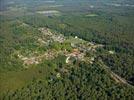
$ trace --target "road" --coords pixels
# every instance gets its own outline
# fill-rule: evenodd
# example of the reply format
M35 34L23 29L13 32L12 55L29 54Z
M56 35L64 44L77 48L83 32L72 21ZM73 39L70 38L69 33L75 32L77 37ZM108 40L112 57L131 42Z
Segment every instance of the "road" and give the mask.
M107 73L109 73L112 79L116 81L118 83L122 83L130 86L133 87L133 85L129 84L128 81L123 78L122 78L118 75L112 71L111 70L107 65L106 66L102 60L99 60L101 67L103 67Z

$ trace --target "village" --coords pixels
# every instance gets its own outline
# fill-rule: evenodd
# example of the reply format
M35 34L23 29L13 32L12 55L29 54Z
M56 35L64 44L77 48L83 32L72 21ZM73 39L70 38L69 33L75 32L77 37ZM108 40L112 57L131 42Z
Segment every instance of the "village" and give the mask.
M53 43L58 42L58 44L62 45L66 43L68 43L70 46L71 50L69 51L65 48L61 50L57 50L54 48L49 49L43 53L42 54L34 55L29 57L27 56L23 56L23 55L18 53L17 55L19 59L21 59L23 62L24 68L28 68L31 65L36 65L40 63L44 60L51 60L57 57L59 56L57 55L62 55L66 56L66 61L64 61L68 64L70 64L72 63L72 59L76 60L77 61L85 61L91 63L89 64L93 64L94 60L95 60L95 56L96 48L103 48L104 46L105 45L98 44L91 42L89 42L79 38L78 36L67 38L63 35L55 32L52 32L50 29L46 28L39 28L39 30L42 34L42 36L37 39L37 42L41 45L45 46L49 46ZM86 55L89 51L90 52L94 55L90 57L89 57ZM110 55L111 54L115 53L113 51L109 51Z
M54 43L57 42L61 45L68 43L70 45L71 49L69 52L66 48L58 50L57 50L54 48L49 49L42 54L35 55L28 57L29 56L24 56L18 52L17 54L18 58L22 60L24 68L26 68L26 69L30 67L30 65L37 65L41 63L45 60L52 60L59 56L60 55L62 55L66 57L65 62L66 64L71 66L72 65L74 61L83 61L89 64L94 64L96 57L96 49L98 48L102 48L105 46L101 44L97 44L93 42L89 42L82 39L77 36L68 38L61 34L54 32L47 28L39 28L39 30L42 34L42 36L37 39L37 42L41 45L45 46L49 46ZM117 75L111 71L110 72L111 78L117 82L119 82L123 83L128 84L127 82ZM55 75L56 78L59 79L62 77L62 73L68 73L68 68L61 68ZM106 52L111 55L115 54L115 51L110 50ZM108 67L102 67L103 68L107 71L109 71ZM50 82L52 82L53 81L52 77L49 81ZM106 65L101 61L103 65L104 66ZM91 55L86 55L89 53L91 53Z

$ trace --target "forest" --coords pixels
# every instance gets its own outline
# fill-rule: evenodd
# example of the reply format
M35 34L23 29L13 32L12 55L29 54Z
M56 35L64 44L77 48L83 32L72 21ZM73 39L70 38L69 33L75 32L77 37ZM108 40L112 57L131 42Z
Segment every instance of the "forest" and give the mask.
M33 0L26 1L16 0L11 1L9 0L4 1L0 1L0 3L4 6L0 6L0 99L3 100L91 100L133 100L134 96L134 27L134 2L131 0L123 1L125 0L78 0L76 3L76 0L57 0L53 1ZM72 57L72 63L66 63L66 58L69 54L71 55L77 53L76 55L80 55L81 59L76 59L76 57ZM86 43L90 43L94 48L88 51L88 47ZM96 45L101 45L102 47L95 48ZM87 60L91 59L92 62ZM76 50L75 46L78 48Z

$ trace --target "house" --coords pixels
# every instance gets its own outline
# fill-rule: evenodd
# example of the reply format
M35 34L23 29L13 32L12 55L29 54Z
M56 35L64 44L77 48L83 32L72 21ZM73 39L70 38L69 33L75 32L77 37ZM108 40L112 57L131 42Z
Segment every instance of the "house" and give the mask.
M75 36L75 40L76 39L79 37Z

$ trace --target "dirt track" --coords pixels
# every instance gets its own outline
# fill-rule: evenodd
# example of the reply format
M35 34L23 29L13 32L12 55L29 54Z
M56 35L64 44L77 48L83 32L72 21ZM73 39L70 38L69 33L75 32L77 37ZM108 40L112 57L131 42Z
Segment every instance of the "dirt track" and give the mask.
M106 72L110 74L111 78L117 82L118 83L122 83L130 86L134 86L130 84L129 85L128 81L123 78L122 78L118 75L116 73L112 72L108 66L106 66L102 60L99 60L101 64L100 63L101 67L103 67L104 68Z

